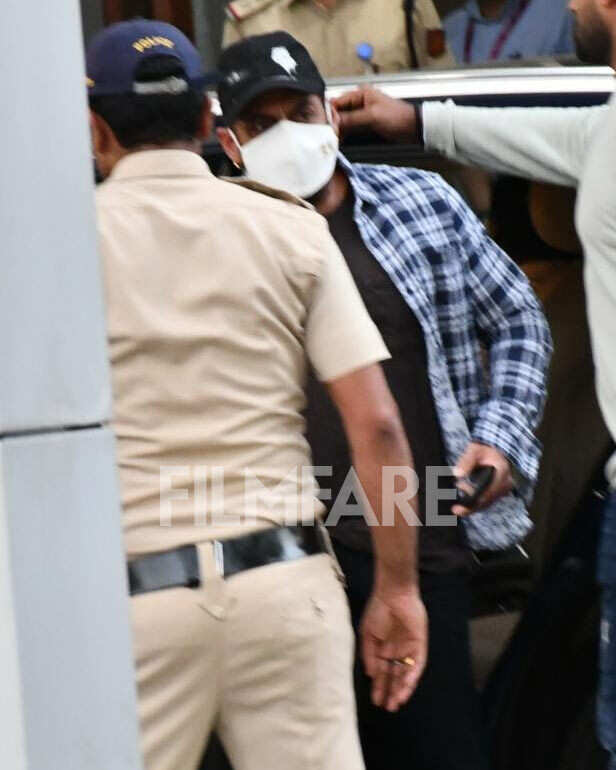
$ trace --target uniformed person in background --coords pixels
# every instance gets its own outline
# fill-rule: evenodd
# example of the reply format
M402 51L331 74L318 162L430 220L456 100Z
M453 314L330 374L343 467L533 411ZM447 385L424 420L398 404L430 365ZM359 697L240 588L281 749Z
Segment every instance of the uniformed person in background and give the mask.
M247 36L279 30L288 31L309 50L323 77L353 76L371 73L387 73L419 68L446 68L455 66L455 61L447 44L439 15L432 0L234 0L227 5L227 18L224 31L223 48Z
M465 64L487 61L524 59L547 56L574 54L573 15L569 12L567 0L468 0L463 6L445 17L444 24L450 44L458 61Z

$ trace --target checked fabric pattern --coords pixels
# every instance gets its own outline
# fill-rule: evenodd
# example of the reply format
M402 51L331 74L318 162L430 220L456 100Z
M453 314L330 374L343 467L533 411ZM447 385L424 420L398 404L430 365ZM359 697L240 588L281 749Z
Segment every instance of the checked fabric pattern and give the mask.
M380 165L351 164L341 155L338 162L347 174L355 195L354 217L364 243L389 276L415 314L424 331L431 386L450 464L454 464L471 440L498 448L509 458L518 474L518 492L503 498L486 510L476 513L464 521L470 545L475 549L502 550L520 541L532 527L526 508L537 477L542 448L533 433L540 420L546 396L546 377L552 350L551 336L542 308L523 272L495 244L462 198L439 175L415 169Z

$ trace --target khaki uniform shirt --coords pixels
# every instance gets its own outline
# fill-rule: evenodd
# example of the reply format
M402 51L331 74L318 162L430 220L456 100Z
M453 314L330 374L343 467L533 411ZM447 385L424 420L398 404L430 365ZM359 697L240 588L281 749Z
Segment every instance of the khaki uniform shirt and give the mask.
M98 220L105 281L116 437L128 557L196 542L228 537L275 524L296 523L298 515L311 520L322 511L311 472L301 485L301 468L312 464L304 432L304 386L308 356L319 377L326 382L389 357L383 341L364 307L343 258L329 234L326 221L311 209L214 178L202 158L186 150L162 150L134 153L123 159L97 191Z
M402 0L339 0L332 10L325 9L314 0L235 0L228 4L223 43L224 47L244 37L283 29L294 36L307 48L324 77L366 75L366 65L357 57L356 48L359 43L370 43L374 50L373 62L380 72L394 72L411 69L414 65L408 43L406 17ZM434 32L443 28L432 0L416 0L413 15L413 39L419 67L448 68L456 65L448 48L438 51L438 44L442 39L436 32L436 50Z

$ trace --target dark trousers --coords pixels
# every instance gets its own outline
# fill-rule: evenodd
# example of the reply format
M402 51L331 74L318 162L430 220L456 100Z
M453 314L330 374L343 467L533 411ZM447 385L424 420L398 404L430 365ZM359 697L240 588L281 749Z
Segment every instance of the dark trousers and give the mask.
M451 573L442 575L424 574L421 580L422 594L429 618L429 652L427 668L413 696L397 713L391 714L372 705L370 697L370 682L358 659L355 668L355 680L360 734L367 770L485 770L489 767L478 698L473 681L469 634L470 594L468 579L464 574ZM373 559L370 554L353 550L335 542L335 550L347 580L347 590L356 633L372 587L373 573Z

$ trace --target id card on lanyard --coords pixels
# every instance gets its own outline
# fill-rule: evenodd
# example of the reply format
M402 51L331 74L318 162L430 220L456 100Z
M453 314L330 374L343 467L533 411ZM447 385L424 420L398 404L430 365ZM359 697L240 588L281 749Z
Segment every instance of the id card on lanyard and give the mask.
M499 58L505 45L509 39L514 29L530 3L530 0L521 0L517 9L509 18L507 22L501 30L488 56L489 60L495 60ZM474 40L476 20L470 18L467 28L465 37L464 62L471 63L472 48Z

